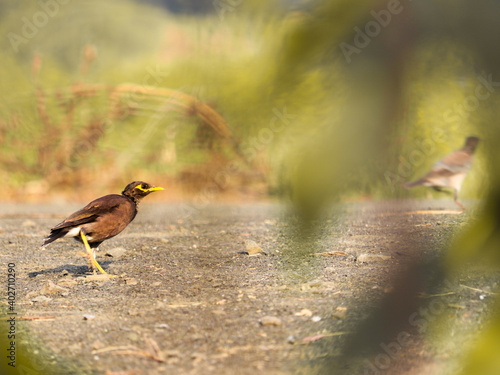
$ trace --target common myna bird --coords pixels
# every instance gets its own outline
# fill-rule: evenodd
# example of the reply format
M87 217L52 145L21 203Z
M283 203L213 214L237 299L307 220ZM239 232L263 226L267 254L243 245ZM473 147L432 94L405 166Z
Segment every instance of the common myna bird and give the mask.
M89 266L96 274L95 267L97 267L102 274L107 274L98 263L95 258L95 251L102 242L119 234L135 217L137 213L139 202L146 196L155 191L164 190L162 187L154 187L147 183L140 181L136 181L127 185L120 195L116 194L106 195L91 202L87 205L74 213L53 228L52 228L49 236L45 238L42 247L64 236L70 236L83 243L85 246L89 260Z
M404 184L407 189L418 185L432 187L440 192L442 188L452 188L454 191L454 202L464 210L466 209L461 203L457 201L459 191L466 175L471 166L473 159L473 155L480 139L474 136L466 137L465 145L460 149L453 152L437 162L425 176L415 181Z

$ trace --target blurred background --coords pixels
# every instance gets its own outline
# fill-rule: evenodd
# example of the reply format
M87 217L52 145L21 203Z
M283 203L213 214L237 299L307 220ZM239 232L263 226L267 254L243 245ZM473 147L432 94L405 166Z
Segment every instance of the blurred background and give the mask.
M142 179L169 186L169 199L244 199L274 196L291 198L307 210L314 210L325 198L375 199L432 194L421 188L408 193L399 187L402 182L421 176L437 159L462 146L466 135L484 136L497 86L485 84L494 72L484 60L482 45L471 45L468 23L476 22L472 17L491 17L477 6L470 15L468 1L452 6L446 2L290 1L153 1L44 1L32 3L2 0L0 6L1 61L0 82L0 154L3 200L87 199L122 187L131 180ZM486 192L484 149L480 147L478 159L460 194L465 198L478 198ZM486 6L497 7L497 2L484 2Z
M82 1L42 0L38 2L0 1L0 176L3 182L1 201L88 200L105 193L119 191L130 181L141 179L167 188L166 199L204 204L221 200L244 201L274 197L292 202L305 221L316 218L329 201L361 201L433 196L451 198L428 189L404 190L400 184L420 177L439 159L462 146L466 136L475 135L482 139L474 165L464 184L459 198L485 202L484 208L453 248L454 252L436 273L452 272L480 258L496 271L500 262L497 251L500 196L497 153L500 70L500 2L495 0L427 1L380 1L218 0ZM477 351L466 361L464 373L498 373L498 357L500 324L497 320L478 341ZM476 371L494 359L490 368Z

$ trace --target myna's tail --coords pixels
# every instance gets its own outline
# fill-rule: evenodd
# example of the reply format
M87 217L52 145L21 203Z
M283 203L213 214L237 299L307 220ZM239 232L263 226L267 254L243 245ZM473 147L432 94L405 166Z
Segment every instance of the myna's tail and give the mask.
M413 187L422 185L427 181L423 178L420 179L412 182L410 182L404 183L403 186L408 189Z
M51 232L49 236L45 238L44 237L44 241L42 247L47 245L60 238L65 236L66 235L68 231L67 228L60 228L62 229L51 230Z

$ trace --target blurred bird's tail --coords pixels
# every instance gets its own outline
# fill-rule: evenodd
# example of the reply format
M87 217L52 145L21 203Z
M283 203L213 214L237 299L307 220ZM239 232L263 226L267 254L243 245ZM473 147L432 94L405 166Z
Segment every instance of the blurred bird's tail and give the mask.
M423 178L420 179L412 182L410 182L404 183L403 186L408 189L410 189L410 188L424 184L427 181Z
M51 230L51 232L49 236L45 238L43 243L42 246L43 247L62 237L66 235L68 231L64 229Z

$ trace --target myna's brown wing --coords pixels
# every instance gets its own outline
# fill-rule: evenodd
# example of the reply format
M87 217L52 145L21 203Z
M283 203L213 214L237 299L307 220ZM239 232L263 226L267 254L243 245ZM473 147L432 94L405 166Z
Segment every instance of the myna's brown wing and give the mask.
M466 173L470 168L473 156L461 150L458 150L448 155L433 166L427 177L436 176L446 177L452 175L462 173Z
M458 173L461 172L466 172L470 167L474 156L462 150L458 150L448 155L439 162L448 166L452 170Z
M72 214L63 221L51 229L49 236L45 238L42 246L49 244L59 238L63 237L73 229L85 224L92 223L97 221L104 216L113 212L122 204L125 202L129 202L127 198L121 195L112 194L97 199L91 202L86 206Z
M450 165L443 164L440 162L436 164L435 164L431 170L425 176L426 179L431 179L437 177L443 177L441 178L448 177L454 175L459 172L455 168L448 166Z
M72 214L62 222L51 229L54 231L65 228L71 228L95 221L99 217L107 213L113 212L126 198L120 195L112 194L97 199L91 202L86 206Z

